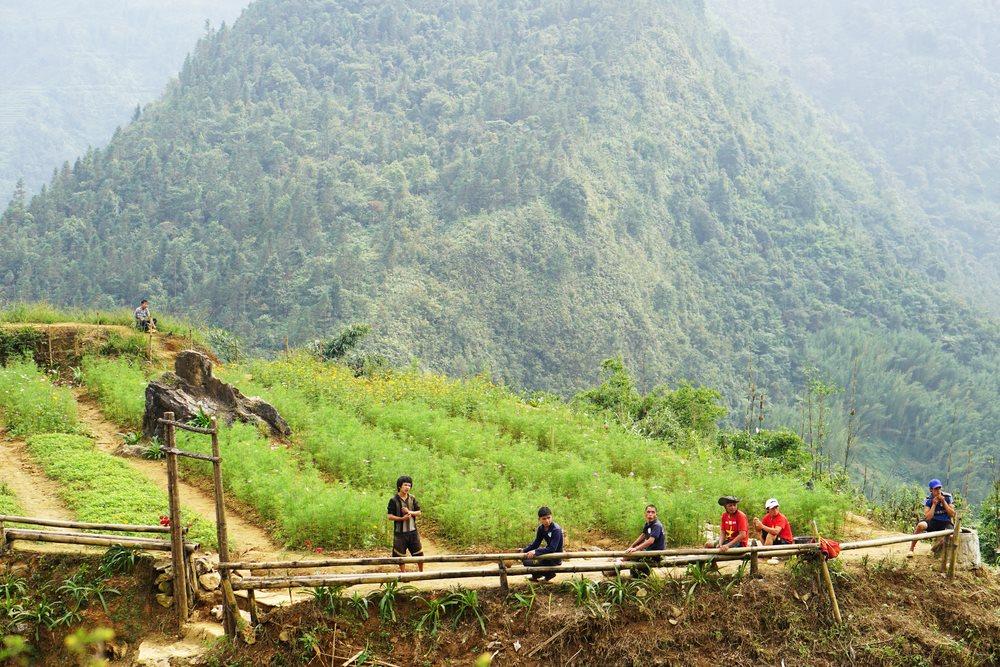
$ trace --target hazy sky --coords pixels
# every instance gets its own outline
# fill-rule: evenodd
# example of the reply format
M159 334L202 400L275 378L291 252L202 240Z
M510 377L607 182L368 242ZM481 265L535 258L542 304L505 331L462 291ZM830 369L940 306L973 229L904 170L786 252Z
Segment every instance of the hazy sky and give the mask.
M156 99L182 66L185 56L205 32L207 19L213 27L233 22L250 0L0 0L0 148L0 208L4 208L18 178L22 176L29 191L36 191L66 159L72 161L89 147L106 145L116 127L128 122L136 106Z

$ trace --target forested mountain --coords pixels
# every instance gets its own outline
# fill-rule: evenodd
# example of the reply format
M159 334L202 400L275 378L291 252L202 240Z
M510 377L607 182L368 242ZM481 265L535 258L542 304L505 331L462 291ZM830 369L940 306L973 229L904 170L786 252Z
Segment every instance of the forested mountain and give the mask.
M117 126L127 124L136 107L160 96L168 79L176 75L196 39L204 34L207 19L214 25L235 19L250 0L4 0L0 6L0 103L0 198L6 204L22 177L27 188L35 192L65 160L72 160L92 145L103 145Z
M411 360L450 373L486 371L517 386L570 393L592 382L601 358L621 354L644 386L685 378L718 387L735 406L747 390L747 355L777 417L797 425L805 366L816 366L833 378L865 359L858 393L885 403L879 422L867 422L857 456L899 459L898 475L922 475L946 461L941 440L913 436L913 426L940 431L961 411L961 429L949 431L956 445L984 444L1000 423L995 397L1000 367L996 326L941 288L953 270L936 232L899 196L893 178L855 158L838 143L835 124L751 61L724 33L710 28L700 1L611 3L595 0L427 0L375 3L342 0L257 0L235 24L203 38L166 94L102 148L85 154L32 199L16 196L0 221L0 299L45 299L76 305L118 305L149 296L156 307L185 312L237 331L261 347L300 342L356 320L371 323L378 348L399 363ZM989 473L980 465L974 483L982 487Z
M996 313L1000 312L1000 160L1000 10L992 0L960 0L944 3L927 0L890 0L875 3L858 0L826 0L821 2L712 0L708 5L759 61L787 75L792 81L884 158L913 201L924 209L930 221L978 262L966 263L955 276L963 293Z

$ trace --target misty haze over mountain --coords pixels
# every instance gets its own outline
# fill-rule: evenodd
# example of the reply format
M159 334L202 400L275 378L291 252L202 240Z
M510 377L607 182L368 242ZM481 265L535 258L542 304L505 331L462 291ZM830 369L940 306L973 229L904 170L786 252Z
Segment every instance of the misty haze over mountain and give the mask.
M222 22L231 23L250 0L5 0L0 3L0 139L0 200L6 205L18 179L23 177L27 191L36 191L66 159L72 162L90 146L104 146L116 127L128 123L136 108L158 98L205 30L206 21L217 28Z

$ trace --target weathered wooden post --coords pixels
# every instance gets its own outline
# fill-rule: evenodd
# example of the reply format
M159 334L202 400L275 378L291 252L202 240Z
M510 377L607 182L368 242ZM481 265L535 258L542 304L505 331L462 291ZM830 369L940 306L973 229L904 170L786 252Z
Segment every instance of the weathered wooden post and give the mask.
M188 608L185 569L186 558L184 553L183 530L181 519L178 479L178 472L173 411L164 413L167 462L168 493L171 537L171 556L173 572L173 587L174 603L177 619L177 631L180 636L187 620Z
M500 587L504 594L509 594L509 587L507 575L506 570L506 565L504 559L499 559L499 571Z
M962 516L960 512L956 519L954 533L951 537L951 550L947 575L949 579L953 579L955 574L957 555L959 544Z
M220 449L218 435L217 417L213 416L211 422L212 455L217 534L220 564L229 562L228 539L225 512ZM227 636L235 637L237 628L236 615L240 612L230 604L230 598L233 597L229 569L220 568L221 584L223 588L223 623Z
M821 570L831 602L835 619L838 624L842 624L842 618L832 580L826 560L821 548L819 555ZM822 544L816 521L812 520L812 526L815 539L820 545Z
M951 536L946 534L941 540L941 547L940 562L938 566L939 572L944 573L946 572L949 558L948 558L950 547Z
M6 537L6 531L2 520L0 520L0 557L6 554L8 549L8 545Z

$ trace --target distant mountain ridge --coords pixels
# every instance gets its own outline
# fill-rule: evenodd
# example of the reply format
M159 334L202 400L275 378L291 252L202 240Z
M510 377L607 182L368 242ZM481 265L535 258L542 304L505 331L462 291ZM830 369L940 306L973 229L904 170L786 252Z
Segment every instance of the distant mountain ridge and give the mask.
M858 457L901 457L900 476L913 477L944 460L932 441L908 439L902 420L944 430L953 412L926 399L939 390L958 397L999 366L996 327L941 286L952 269L934 231L912 215L887 174L868 169L837 146L828 119L748 60L725 34L710 28L700 3L517 0L502 7L486 0L425 0L379 4L327 0L258 0L233 25L203 38L164 98L116 135L107 148L88 152L30 201L16 198L1 221L0 299L45 298L74 305L114 305L149 297L154 303L231 328L263 348L329 334L347 321L369 321L379 348L399 363L413 360L454 374L487 370L512 385L570 393L591 383L600 359L620 353L644 386L685 377L720 388L735 407L745 390L748 351L777 419L797 423L804 365L853 354L841 345L865 340L872 373L900 392L898 412L887 411ZM925 341L941 367L963 372L917 381L913 367L923 362L879 348L911 335ZM1000 423L996 410L978 387L959 440L969 445Z

